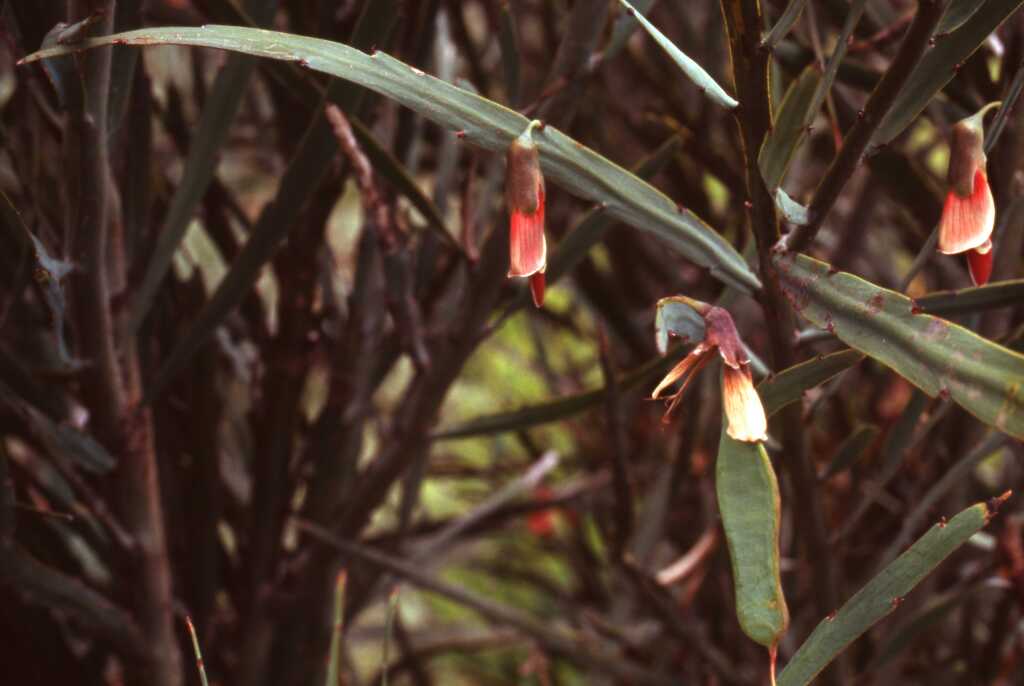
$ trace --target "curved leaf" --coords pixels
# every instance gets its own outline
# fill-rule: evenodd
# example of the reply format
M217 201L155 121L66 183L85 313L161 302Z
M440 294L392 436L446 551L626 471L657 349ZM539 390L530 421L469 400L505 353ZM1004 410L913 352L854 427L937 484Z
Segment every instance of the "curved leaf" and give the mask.
M633 17L662 48L692 82L699 87L706 96L720 106L726 109L733 109L739 105L738 101L733 98L698 64L684 53L658 29L626 0L618 0L629 15Z
M382 52L368 54L346 45L320 39L252 28L225 26L169 27L138 30L87 40L75 45L39 51L23 59L24 63L108 44L129 45L155 45L172 44L229 50L289 62L353 82L393 99L442 126L463 132L466 140L492 151L504 152L529 124L527 118L494 102L433 77ZM691 212L680 208L657 189L550 126L534 134L546 177L572 193L604 204L609 214L632 226L655 234L693 262L709 268L715 277L744 291L760 289L760 282L734 247Z
M840 340L885 364L932 397L942 393L988 424L1019 438L1024 436L1024 356L996 344L958 325L931 315L919 313L911 299L847 273L833 271L827 264L801 254L787 253L774 257L782 289L796 311L816 326L833 331Z
M723 426L716 464L716 492L733 571L737 615L742 629L753 640L769 648L775 645L788 626L789 614L781 586L779 550L780 515L780 498L777 480L769 458L762 443L747 443L734 440L727 435Z
M872 142L874 146L884 145L901 133L924 109L936 94L956 75L958 65L964 63L985 40L1021 5L1024 0L986 0L961 27L947 36L937 39L934 47L929 50L919 62L876 132Z
M833 616L823 619L789 662L778 678L778 686L802 686L811 682L840 652L879 621L898 607L904 597L940 563L986 524L992 513L986 505L980 503L963 511L947 523L941 522L935 525L909 549L870 581Z

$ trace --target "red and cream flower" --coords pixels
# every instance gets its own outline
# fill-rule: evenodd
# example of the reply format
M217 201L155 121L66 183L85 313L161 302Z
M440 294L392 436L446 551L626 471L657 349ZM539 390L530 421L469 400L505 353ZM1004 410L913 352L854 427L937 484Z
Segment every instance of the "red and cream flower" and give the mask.
M534 120L520 136L512 143L507 152L507 165L505 195L510 219L510 265L508 277L528 277L534 302L537 307L542 307L545 292L546 242L544 231L545 189L544 179L540 167L538 151L532 136L533 129L543 126L542 122Z
M672 369L653 391L652 398L658 399L664 390L676 383L681 382L676 391L668 397L668 406L665 416L666 422L680 402L688 387L699 371L712 361L716 350L723 361L722 386L724 412L727 422L727 434L735 440L753 442L766 440L767 422L762 403L753 385L749 359L745 352L731 316L725 309L687 298L686 303L700 314L705 324L705 337L689 354Z
M992 267L992 235L995 219L995 204L987 178L984 142L983 117L987 111L1001 103L991 103L975 114L959 122L953 127L947 176L948 190L939 226L938 251L949 255L967 253L969 271L975 284L982 285L988 281Z

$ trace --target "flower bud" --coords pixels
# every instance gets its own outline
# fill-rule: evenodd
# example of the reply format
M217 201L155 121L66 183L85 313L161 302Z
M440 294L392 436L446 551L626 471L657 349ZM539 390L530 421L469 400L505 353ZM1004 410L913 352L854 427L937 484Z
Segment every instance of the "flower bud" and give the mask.
M991 103L974 115L959 122L954 126L950 146L950 156L947 178L947 193L939 228L938 250L946 254L957 254L975 249L989 241L994 226L995 214L994 201L987 179L982 120L987 110L1000 103Z
M522 135L514 141L507 151L506 200L510 217L510 260L509 277L530 277L530 285L535 304L539 307L543 302L545 284L543 274L546 268L546 240L544 234L545 185L540 167L538 151L532 137L532 130L542 124L534 120Z

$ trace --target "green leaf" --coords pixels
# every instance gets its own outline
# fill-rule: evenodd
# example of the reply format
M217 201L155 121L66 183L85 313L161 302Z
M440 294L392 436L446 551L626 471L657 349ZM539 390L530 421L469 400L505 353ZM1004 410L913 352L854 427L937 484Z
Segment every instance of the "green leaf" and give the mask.
M787 91L775 124L766 136L759 154L758 163L769 190L773 191L780 186L792 157L797 148L801 145L832 87L846 54L851 36L865 9L866 0L854 0L849 9L833 53L829 58L823 75L819 70L816 61L809 65Z
M789 662L777 679L778 686L802 686L809 683L845 648L898 606L904 597L940 563L973 535L983 528L992 514L987 506L980 503L963 511L947 523L936 524L912 546L871 580L834 615L823 619Z
M716 489L733 571L738 621L750 639L769 647L773 646L788 626L789 616L781 585L779 569L779 494L776 476L763 445L736 441L728 436L723 426L716 466ZM799 398L804 392L864 359L857 351L845 350L796 365L761 383L757 390L768 417Z
M722 89L706 71L677 47L658 29L629 3L625 0L619 0L620 4L625 8L626 12L636 19L693 83L698 86L707 97L720 106L726 109L732 109L738 106L738 102Z
M655 334L656 346L660 354L666 354L671 336L679 338L683 344L692 344L702 342L705 336L705 322L702 316L680 297L676 296L660 299L656 305L655 326Z
M607 397L606 386L601 388L513 411L480 417L436 434L432 438L439 440L473 437L523 429L545 424L567 418L605 401ZM653 382L657 378L666 374L672 365L680 360L684 351L678 348L672 355L656 358L617 380L619 391L626 391L646 381Z
M951 315L975 312L1003 307L1019 305L1024 299L1024 278L990 283L983 286L954 290L933 292L926 296L916 299L917 306L924 312L931 314Z
M218 155L256 65L254 58L232 54L217 75L191 142L180 182L176 188L165 215L141 284L133 297L133 317L131 328L136 331L147 313L185 235L199 203L215 175Z
M790 0L785 10L773 26L769 33L762 39L761 46L768 49L772 49L780 41L786 36L799 17L808 1L806 0Z
M601 403L607 398L607 386L595 390L512 411L479 417L434 435L437 440L472 437L522 429L554 422L575 415ZM863 356L854 351L846 350L808 361L790 368L762 382L757 388L768 417L789 403L799 399L802 393L858 362ZM629 390L645 382L654 382L657 378L666 374L671 367L682 358L684 350L677 348L665 357L658 357L619 379L616 384L621 391Z
M765 137L758 156L758 164L762 175L769 190L773 191L780 186L793 155L808 133L809 119L813 120L820 105L815 96L822 80L822 73L815 62L805 68L798 78L792 82L786 92L772 128Z
M800 399L804 392L828 380L837 374L853 366L862 360L864 355L854 350L847 349L823 356L792 366L759 384L757 389L767 416L771 416L789 404Z
M789 625L789 613L781 587L779 554L780 500L777 480L769 458L762 443L747 443L734 440L727 435L723 426L716 465L716 492L732 566L737 614L742 630L753 640L767 647L773 647Z
M917 313L912 300L898 293L882 288L848 273L834 271L827 264L801 254L787 253L774 257L782 289L796 311L814 325L833 331L840 340L883 363L931 396L947 394L957 403L983 421L1018 438L1024 437L1024 356L996 344L958 325L931 315Z
M962 26L948 36L937 38L935 46L926 53L915 68L896 100L876 132L872 142L873 146L880 146L890 142L904 130L924 109L938 92L956 75L958 65L963 64L986 39L1021 5L1024 0L987 0Z
M504 152L529 124L526 118L498 104L426 74L379 51L369 55L347 45L314 38L249 28L226 26L166 27L128 32L34 53L21 61L28 62L107 44L150 45L174 44L222 49L297 63L305 67L351 81L393 99L443 127L464 132L465 139L491 151ZM656 235L695 263L709 268L713 276L743 291L759 290L760 282L733 246L688 210L681 209L657 189L550 126L534 134L545 174L552 181L578 196L606 204L608 214L626 223Z
M549 285L555 283L579 264L592 248L602 242L609 229L616 225L615 220L605 212L605 208L600 206L587 213L579 223L554 249L548 261L547 280ZM672 158L682 143L677 135L672 135L655 151L636 165L632 171L640 178L646 180L651 178L663 169ZM533 301L528 289L524 288L522 294L524 304Z

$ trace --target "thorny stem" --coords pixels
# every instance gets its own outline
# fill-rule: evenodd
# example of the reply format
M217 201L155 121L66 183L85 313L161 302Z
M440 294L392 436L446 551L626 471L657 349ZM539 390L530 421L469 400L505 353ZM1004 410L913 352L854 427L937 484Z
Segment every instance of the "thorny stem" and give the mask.
M793 319L780 288L778 278L771 259L771 250L779 235L779 225L773 202L757 165L757 153L772 124L769 76L769 52L759 47L763 18L758 0L722 0L722 9L725 17L737 94L741 104L736 113L745 159L748 215L756 242L761 276L765 286L762 299L765 317L770 333L774 369L783 369L794 364ZM799 405L792 405L782 412L785 463L795 494L798 519L806 528L804 535L814 572L814 586L822 590L816 597L818 612L824 616L838 605L838 587L836 571L828 551L823 516L813 469L806 455Z
M875 132L891 108L914 68L928 47L935 28L942 15L945 3L938 0L920 0L918 10L894 60L872 93L854 125L844 139L842 147L830 166L815 193L809 206L810 221L806 225L798 227L785 239L788 250L799 251L805 250L820 229L839 195L860 164Z

